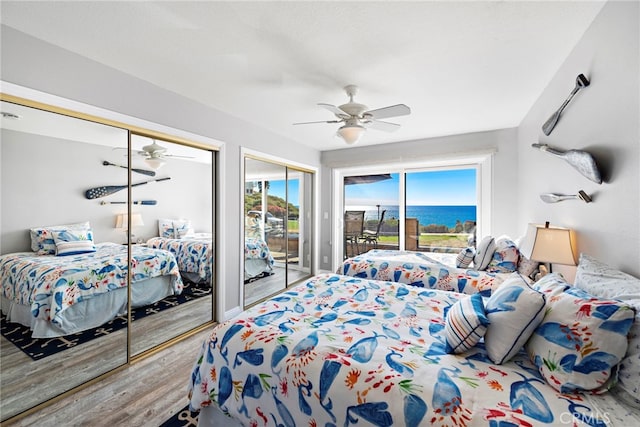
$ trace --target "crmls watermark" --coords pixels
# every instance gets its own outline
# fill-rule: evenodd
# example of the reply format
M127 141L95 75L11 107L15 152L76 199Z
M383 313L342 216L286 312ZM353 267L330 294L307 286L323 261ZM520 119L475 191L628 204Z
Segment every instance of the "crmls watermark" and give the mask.
M585 414L578 412L573 413L569 412L565 412L561 413L559 417L559 421L563 424L572 424L576 421L581 421L590 425L596 426L599 425L607 425L611 423L611 420L608 412L592 411L591 413Z

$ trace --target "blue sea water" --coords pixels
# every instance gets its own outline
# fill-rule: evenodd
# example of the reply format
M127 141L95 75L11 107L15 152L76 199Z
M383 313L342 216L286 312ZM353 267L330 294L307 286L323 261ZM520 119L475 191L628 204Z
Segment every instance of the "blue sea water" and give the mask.
M433 224L440 225L445 225L450 228L455 226L457 219L463 223L466 221L476 221L476 206L406 206L406 218L418 218L420 226ZM380 206L380 212L386 209L385 219L399 218L399 206L385 205ZM377 208L371 209L368 206L365 212L365 220L373 220L379 217Z

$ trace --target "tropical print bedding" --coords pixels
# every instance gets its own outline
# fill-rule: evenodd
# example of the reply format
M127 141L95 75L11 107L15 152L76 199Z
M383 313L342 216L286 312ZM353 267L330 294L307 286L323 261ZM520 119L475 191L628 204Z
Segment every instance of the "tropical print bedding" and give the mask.
M254 259L265 260L269 267L273 265L275 261L265 241L260 238L249 237L245 237L245 259Z
M332 274L315 276L302 284L246 311L240 316L217 326L202 346L193 369L189 385L190 406L193 411L214 404L246 426L348 426L353 425L396 426L482 426L499 427L553 425L561 424L603 426L614 416L633 423L639 418L618 408L615 412L602 413L596 404L601 396L562 394L546 384L523 350L504 365L492 365L481 342L468 352L458 355L446 354L443 315L453 303L467 296L459 293L421 288L400 283L376 281Z
M464 268L457 268L453 266L444 264L436 259L420 252L375 249L360 255L346 259L338 269L337 273L350 276L378 280L398 282L426 288L453 291L468 294L479 293L484 296L490 296L511 273L494 273Z
M150 238L147 242L147 246L158 249L168 250L175 255L178 265L180 271L197 274L199 279L203 282L210 283L212 278L213 256L213 248L211 236L201 238L196 235L183 237L179 239L159 237Z
M66 309L75 304L119 288L126 287L128 266L127 246L114 243L101 243L96 245L96 252L69 256L37 255L33 252L12 253L0 256L0 281L3 296L16 303L31 306L31 312L34 317L60 325ZM182 292L183 287L175 257L169 252L136 245L132 247L132 279L133 283L159 276L170 275L174 293L178 294Z

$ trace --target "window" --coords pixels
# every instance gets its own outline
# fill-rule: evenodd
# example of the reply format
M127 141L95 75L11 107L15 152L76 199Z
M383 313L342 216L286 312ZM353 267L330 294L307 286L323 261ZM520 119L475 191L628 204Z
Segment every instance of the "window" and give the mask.
M334 199L336 209L334 218L342 218L345 211L364 211L363 231L354 244L353 238L345 239L341 226L334 235L334 239L343 241L344 245L335 245L334 262L374 248L409 250L425 252L456 252L474 242L476 236L489 233L490 215L488 202L483 204L483 200L490 200L491 156L486 155L464 161L440 161L432 166L427 162L423 165L416 164L403 167L392 165L381 166L363 173L363 168L348 168L334 171L341 188L334 188L342 197Z

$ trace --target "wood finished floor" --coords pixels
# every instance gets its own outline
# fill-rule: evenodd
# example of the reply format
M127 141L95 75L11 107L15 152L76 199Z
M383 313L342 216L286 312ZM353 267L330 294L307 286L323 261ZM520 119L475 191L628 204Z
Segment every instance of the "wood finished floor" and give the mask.
M208 337L212 328L207 329L143 360L138 362L115 374L37 412L10 424L2 422L2 426L40 426L44 427L73 426L142 426L157 427L172 415L188 404L187 393L188 380L202 342Z

